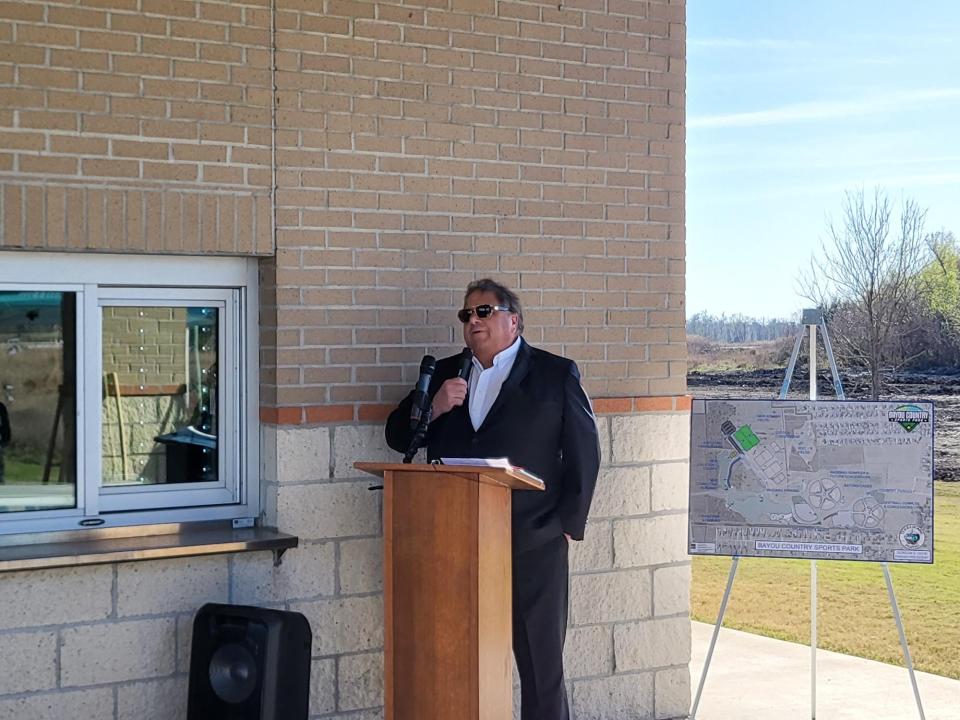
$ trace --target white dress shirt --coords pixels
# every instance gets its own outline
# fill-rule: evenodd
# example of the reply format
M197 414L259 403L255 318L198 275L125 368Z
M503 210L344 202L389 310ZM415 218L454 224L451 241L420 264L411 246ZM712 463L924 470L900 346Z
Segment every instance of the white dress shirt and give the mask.
M495 356L491 367L485 369L476 357L473 358L469 384L469 398L468 405L471 422L475 430L479 429L497 398L504 382L512 369L521 342L519 336L513 344Z

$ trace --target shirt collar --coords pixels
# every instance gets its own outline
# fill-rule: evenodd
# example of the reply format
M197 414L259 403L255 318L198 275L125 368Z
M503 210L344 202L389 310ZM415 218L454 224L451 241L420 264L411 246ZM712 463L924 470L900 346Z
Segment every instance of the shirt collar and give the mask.
M505 363L512 362L515 358L521 345L521 337L518 335L513 344L493 357L492 367L499 367ZM474 355L473 359L473 363L481 373L484 369L478 359Z

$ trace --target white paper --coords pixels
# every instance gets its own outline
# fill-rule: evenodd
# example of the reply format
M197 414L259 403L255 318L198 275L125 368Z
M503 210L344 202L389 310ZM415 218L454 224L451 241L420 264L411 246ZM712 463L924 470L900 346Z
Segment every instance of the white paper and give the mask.
M442 464L447 465L472 466L476 466L493 467L507 469L514 469L510 463L508 458L444 458L440 459Z
M509 470L516 475L520 475L541 489L545 487L542 479L524 469L511 465L508 458L500 458L441 458L441 463L445 465L456 466L474 466L499 468Z

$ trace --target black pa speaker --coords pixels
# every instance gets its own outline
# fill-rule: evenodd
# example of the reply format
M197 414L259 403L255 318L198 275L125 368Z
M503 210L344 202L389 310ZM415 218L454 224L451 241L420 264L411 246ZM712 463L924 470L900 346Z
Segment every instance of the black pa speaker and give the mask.
M309 703L312 634L308 621L299 613L254 607L211 603L203 606L194 618L189 680L187 720L307 720Z

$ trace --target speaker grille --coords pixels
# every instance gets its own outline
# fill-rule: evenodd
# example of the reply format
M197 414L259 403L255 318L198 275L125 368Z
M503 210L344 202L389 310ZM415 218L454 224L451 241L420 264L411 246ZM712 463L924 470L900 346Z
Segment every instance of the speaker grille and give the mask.
M312 635L307 619L298 613L243 606L209 604L201 608L194 619L187 720L306 720L308 714Z
M256 658L243 646L236 644L229 644L218 648L211 659L209 666L209 677L211 686L216 696L228 703L235 704L242 703L256 690L259 677Z

